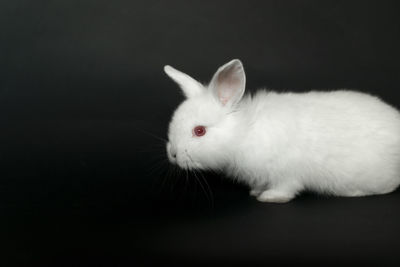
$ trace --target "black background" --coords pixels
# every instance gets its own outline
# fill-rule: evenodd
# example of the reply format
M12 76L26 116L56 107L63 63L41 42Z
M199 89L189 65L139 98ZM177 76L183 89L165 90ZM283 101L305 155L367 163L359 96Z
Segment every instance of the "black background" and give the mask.
M281 91L305 91L311 89L351 88L375 94L399 108L400 17L398 1L168 1L80 0L50 1L4 0L0 3L0 220L0 266L120 266L221 263L238 264L348 264L353 263L400 264L400 193L362 198L329 198L307 193L285 205L260 203L249 197L247 188L232 182L221 175L206 173L199 177L174 170L167 165L163 142L152 135L164 138L171 113L183 98L177 87L162 71L163 65L169 64L188 73L203 82L208 81L218 66L234 58L240 58L246 67L248 91L264 86Z

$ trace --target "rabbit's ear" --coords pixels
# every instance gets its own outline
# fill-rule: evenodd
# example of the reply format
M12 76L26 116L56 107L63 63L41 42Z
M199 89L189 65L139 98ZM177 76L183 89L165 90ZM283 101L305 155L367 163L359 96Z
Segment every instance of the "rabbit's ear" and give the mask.
M179 71L168 65L167 64L164 68L165 73L178 84L187 98L190 98L202 93L204 89L203 85L188 75L184 73Z
M239 102L244 94L245 88L246 79L244 69L242 64L240 60L236 59L231 61L220 67L214 75L210 83L209 87L213 94L217 99L223 106L231 106Z

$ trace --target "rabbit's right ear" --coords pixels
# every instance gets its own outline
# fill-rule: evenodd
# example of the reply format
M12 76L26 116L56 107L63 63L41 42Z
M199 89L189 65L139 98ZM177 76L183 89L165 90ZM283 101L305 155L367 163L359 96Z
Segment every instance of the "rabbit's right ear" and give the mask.
M210 83L209 87L214 96L222 106L232 106L239 102L243 96L245 89L246 79L244 69L242 64L240 60L235 59L231 61L220 67L214 75Z
M184 73L179 71L168 65L166 65L165 67L164 65L164 70L167 75L178 84L187 98L190 98L202 93L205 90L202 84L197 81L188 75Z

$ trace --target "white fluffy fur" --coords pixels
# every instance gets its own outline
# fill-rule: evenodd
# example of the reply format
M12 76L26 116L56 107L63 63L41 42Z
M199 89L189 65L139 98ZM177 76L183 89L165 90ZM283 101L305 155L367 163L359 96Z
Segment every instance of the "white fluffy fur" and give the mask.
M169 160L183 168L209 169L220 170L249 185L251 194L261 201L272 202L288 202L304 189L322 193L343 196L361 196L387 193L396 189L400 183L400 113L395 109L374 96L353 91L343 90L326 92L284 93L262 90L254 95L242 98L245 85L245 76L242 64L239 60L232 60L217 70L209 86L201 86L190 77L168 66L165 69L168 75L180 84L187 98L175 111L169 129L167 149ZM191 130L198 125L206 126L207 133L201 137L195 136Z

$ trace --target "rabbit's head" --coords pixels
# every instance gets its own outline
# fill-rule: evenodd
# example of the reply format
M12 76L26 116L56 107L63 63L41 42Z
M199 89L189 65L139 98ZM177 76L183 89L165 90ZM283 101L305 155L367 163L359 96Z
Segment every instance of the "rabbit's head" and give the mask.
M237 115L236 110L245 90L245 74L242 64L239 60L235 59L220 67L214 75L208 86L205 86L189 76L169 66L165 66L164 69L168 76L174 80L180 87L186 98L179 106L174 113L169 126L167 149L167 154L170 162L174 163L185 169L220 169L228 163L233 152L237 146L240 138Z

